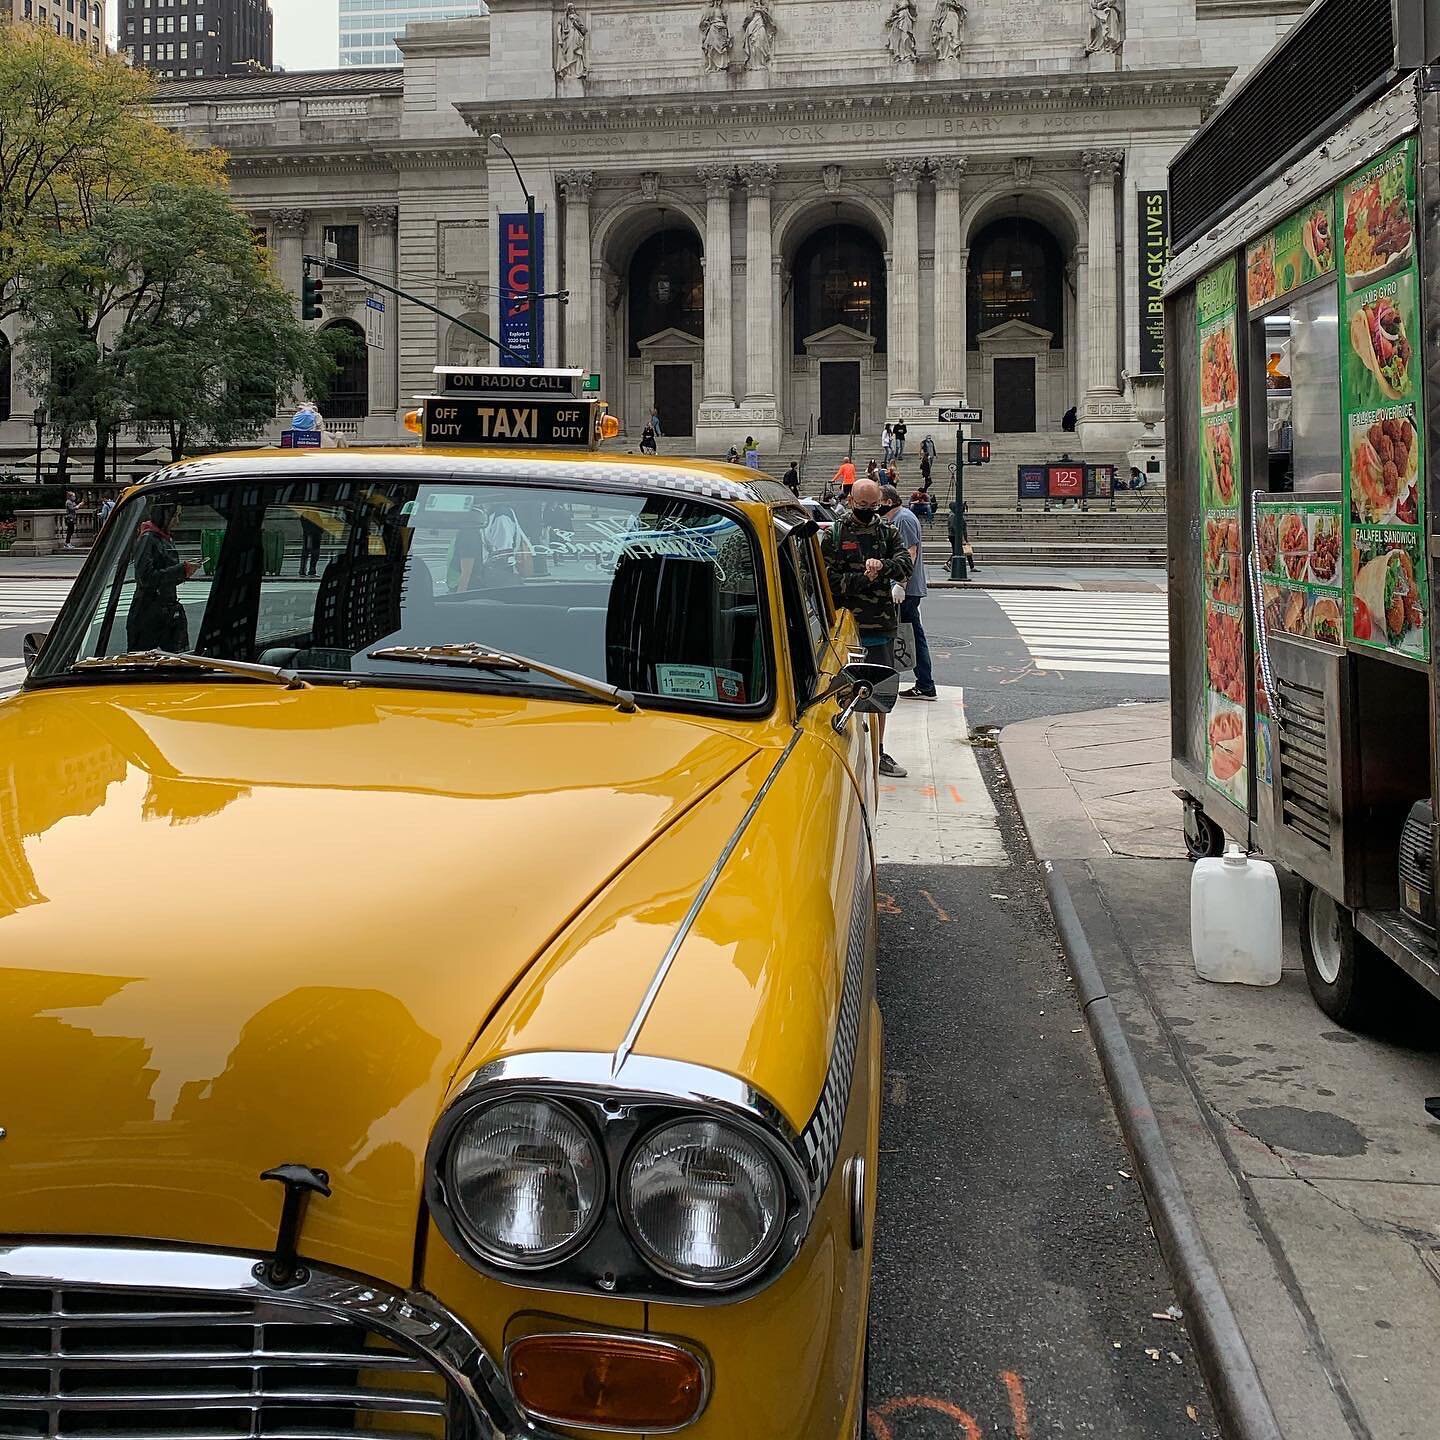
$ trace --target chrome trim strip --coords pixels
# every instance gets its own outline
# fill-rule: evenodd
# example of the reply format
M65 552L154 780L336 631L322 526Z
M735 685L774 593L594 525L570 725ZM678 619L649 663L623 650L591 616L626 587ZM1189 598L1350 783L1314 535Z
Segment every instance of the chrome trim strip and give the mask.
M632 1052L642 1029L685 940L733 854L783 767L804 733L798 728L787 744L701 886L662 958L632 1022L613 1054L610 1075L612 1080L616 1078Z
M539 1331L518 1337L507 1344L503 1358L504 1372L508 1382L511 1371L511 1356L516 1347L525 1342L540 1339L616 1339L639 1344L653 1350L686 1355L693 1359L701 1369L702 1395L694 1416L679 1426L658 1429L652 1426L642 1428L589 1425L580 1428L601 1433L657 1435L678 1433L699 1421L708 1407L713 1389L713 1372L708 1356L696 1345L665 1336L655 1336L640 1332L567 1330L551 1332ZM557 1424L567 1423L555 1416L527 1410L531 1418Z
M416 1352L446 1380L465 1411L466 1433L449 1440L562 1440L523 1415L515 1403L503 1372L466 1325L428 1293L397 1291L367 1279L308 1265L310 1279L286 1291L275 1291L257 1276L257 1265L267 1257L154 1246L18 1242L0 1242L0 1290L74 1288L176 1296L197 1295L234 1298L260 1307L321 1314L343 1323L359 1323ZM33 1408L46 1409L47 1397L37 1396ZM77 1325L94 1318L79 1312L73 1318Z

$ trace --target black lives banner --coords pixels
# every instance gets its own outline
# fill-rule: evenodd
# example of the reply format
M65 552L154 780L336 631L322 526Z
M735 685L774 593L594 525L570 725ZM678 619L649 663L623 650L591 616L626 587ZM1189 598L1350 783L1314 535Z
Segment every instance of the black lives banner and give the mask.
M1168 192L1163 190L1142 190L1137 192L1139 236L1139 283L1138 312L1140 323L1139 371L1143 374L1156 374L1164 370L1164 273L1169 257Z
M448 396L425 401L423 441L430 445L534 448L550 446L591 446L595 430L595 402L535 399L514 402L501 399L468 399Z

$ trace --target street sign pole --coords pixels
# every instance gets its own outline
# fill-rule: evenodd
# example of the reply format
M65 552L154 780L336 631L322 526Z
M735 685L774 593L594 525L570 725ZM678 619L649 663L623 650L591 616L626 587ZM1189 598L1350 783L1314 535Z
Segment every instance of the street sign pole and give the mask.
M954 581L964 581L968 579L968 566L964 551L965 535L964 486L965 456L965 440L964 425L957 425L956 479L951 522L952 555L950 565L950 578Z

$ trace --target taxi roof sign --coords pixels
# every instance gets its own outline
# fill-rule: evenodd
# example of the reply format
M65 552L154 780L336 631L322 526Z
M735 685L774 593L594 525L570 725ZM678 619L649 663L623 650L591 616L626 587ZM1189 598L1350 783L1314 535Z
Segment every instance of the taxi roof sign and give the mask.
M576 392L576 382L588 376L585 370L562 368L528 369L520 368L438 366L433 370L439 381L439 389L447 394L488 395L524 394L531 395L573 396Z
M598 439L600 402L593 400L534 395L465 396L448 394L425 399L421 432L422 444L432 447L593 448Z

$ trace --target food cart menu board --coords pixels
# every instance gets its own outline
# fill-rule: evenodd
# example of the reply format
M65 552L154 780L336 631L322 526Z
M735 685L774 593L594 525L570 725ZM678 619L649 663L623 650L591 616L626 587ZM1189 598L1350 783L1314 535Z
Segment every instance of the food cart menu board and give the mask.
M1248 807L1246 659L1240 555L1239 388L1237 337L1237 264L1233 258L1202 277L1197 286L1199 359L1201 484L1206 580L1205 604L1207 679L1206 730L1207 779L1242 809Z
M1425 512L1420 309L1416 230L1416 150L1413 138L1399 144L1348 180L1339 191L1343 230L1343 279L1340 323L1346 549L1347 640L1357 645L1422 659L1428 656L1428 584L1423 522Z
M1344 531L1340 501L1303 501L1289 495L1256 496L1255 533L1261 579L1263 617L1267 635L1286 634L1338 647L1344 645L1342 548Z
M1334 239L1334 196L1327 193L1289 217L1268 234L1248 247L1246 252L1248 305L1252 314L1302 286L1334 272L1336 265L1336 249Z

